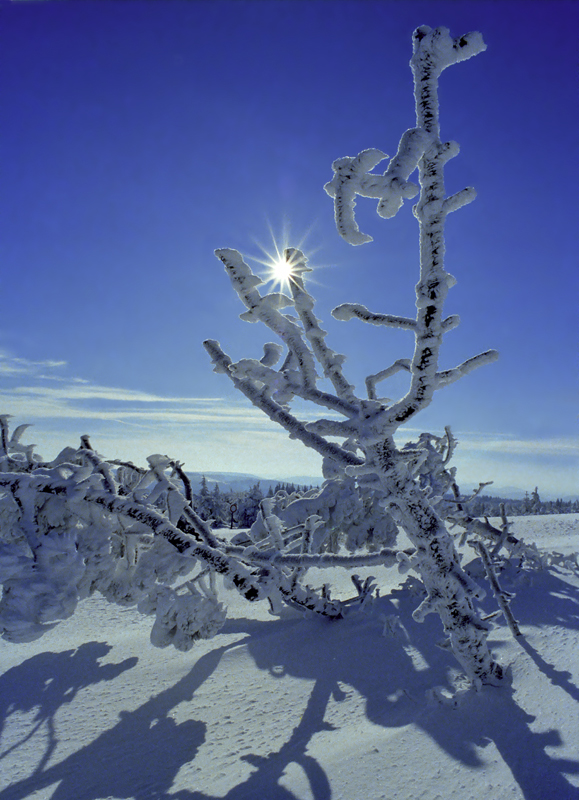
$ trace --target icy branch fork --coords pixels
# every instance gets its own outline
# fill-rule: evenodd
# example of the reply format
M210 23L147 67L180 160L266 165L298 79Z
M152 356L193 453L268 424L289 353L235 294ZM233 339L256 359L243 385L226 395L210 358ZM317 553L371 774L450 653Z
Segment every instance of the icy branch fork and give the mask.
M488 350L447 371L437 369L443 335L458 325L458 316L443 318L444 301L455 280L444 268L444 226L447 215L475 199L475 190L469 187L447 198L444 190L444 165L459 152L458 144L440 140L438 93L438 80L443 70L487 49L479 32L452 39L447 29L422 26L414 32L411 65L415 85L416 126L403 134L396 154L382 175L370 172L386 155L376 148L333 162L334 177L324 188L333 197L337 230L350 244L359 245L372 239L357 228L354 212L356 195L379 199L378 215L393 218L405 200L421 192L413 210L420 227L420 277L416 289L416 319L372 312L358 304L342 304L331 313L338 320L358 319L369 324L406 329L415 335L413 359L400 359L366 379L367 399L358 398L343 373L345 357L328 348L325 332L314 314L314 300L304 287L306 259L300 251L286 251L286 257L297 266L290 284L292 297L278 293L262 296L257 287L262 283L236 250L217 249L234 288L248 310L241 317L249 322L261 321L282 340L287 352L280 368L274 368L284 349L268 342L261 360L243 359L234 363L214 339L204 342L217 372L225 372L239 390L294 438L323 455L326 479L341 474L356 478L358 485L375 490L375 502L394 515L416 547L419 568L428 596L416 613L417 620L433 610L439 613L454 654L474 682L493 682L501 673L486 645L487 629L474 611L472 599L478 595L461 569L452 539L417 478L420 461L396 448L393 437L397 429L429 405L436 390L497 359L496 351ZM402 369L410 373L410 386L405 396L391 404L377 396L376 385ZM335 418L304 422L288 409L295 396L330 410ZM321 375L332 384L332 391L323 391L317 386ZM417 168L419 188L408 179ZM290 307L294 317L281 311ZM329 440L342 437L342 445Z

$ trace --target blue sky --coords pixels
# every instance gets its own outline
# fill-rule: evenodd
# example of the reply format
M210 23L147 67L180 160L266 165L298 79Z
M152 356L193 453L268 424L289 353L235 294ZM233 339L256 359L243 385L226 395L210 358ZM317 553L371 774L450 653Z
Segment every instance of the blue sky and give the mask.
M458 278L445 311L461 315L461 327L447 335L440 368L449 368L480 351L495 347L502 358L439 392L430 408L413 420L406 436L451 425L461 443L455 462L465 485L484 480L562 495L578 492L577 371L577 243L578 119L575 42L579 5L565 0L534 1L271 0L81 2L0 2L1 208L2 314L0 318L0 394L2 411L34 426L29 437L47 458L88 432L101 454L143 461L147 453L165 452L184 461L187 469L247 472L273 477L319 473L319 456L290 441L212 370L201 341L215 337L232 357L259 357L268 332L238 319L243 310L212 250L230 246L256 258L285 225L311 255L317 311L329 332L329 345L348 356L347 375L360 387L365 376L412 352L411 334L328 319L332 307L356 301L383 313L412 315L417 274L417 225L408 202L393 220L379 219L372 200L358 201L359 224L375 241L353 249L334 232L332 201L324 192L334 159L375 146L392 155L403 131L415 123L410 69L411 33L420 24L448 26L454 36L480 29L488 51L443 73L440 92L442 137L459 141L462 153L447 166L448 194L471 184L478 190L477 201L448 218L447 269ZM389 396L406 388L392 379Z

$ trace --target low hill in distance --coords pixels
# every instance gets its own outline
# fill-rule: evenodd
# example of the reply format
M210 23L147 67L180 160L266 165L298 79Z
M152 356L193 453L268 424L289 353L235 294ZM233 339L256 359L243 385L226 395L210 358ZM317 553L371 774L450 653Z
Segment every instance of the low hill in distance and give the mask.
M205 476L210 492L217 483L221 491L226 493L230 491L247 491L258 482L264 495L269 491L270 486L274 488L280 483L289 483L298 486L320 486L324 480L321 476L302 475L279 478L265 478L252 474L229 472L187 472L192 484L193 491L197 493L200 489L203 476ZM515 486L496 486L490 483L483 491L484 496L506 500L523 500L526 493L530 494L535 487L531 487L526 490ZM539 485L539 492L541 499L547 501L556 500L557 496L547 492L543 493ZM564 501L579 500L579 495L566 495L561 497ZM465 495L473 491L475 486L460 486Z
M318 476L293 476L277 479L267 479L251 474L228 472L186 472L191 482L194 493L198 493L204 476L211 492L218 483L220 491L226 493L232 491L247 491L258 482L264 495L269 491L270 486L274 489L280 483L289 483L300 487L321 485L323 478Z

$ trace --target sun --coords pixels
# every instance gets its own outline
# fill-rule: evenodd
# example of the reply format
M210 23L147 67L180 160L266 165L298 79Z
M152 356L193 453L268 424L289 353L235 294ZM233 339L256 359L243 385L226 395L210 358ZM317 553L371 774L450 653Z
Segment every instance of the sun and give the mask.
M291 283L299 280L303 280L304 273L311 270L306 266L308 260L299 249L293 248L284 248L283 253L277 252L277 246L274 241L276 248L276 252L275 256L271 256L267 265L266 282L271 281L275 288L279 286L281 290L290 288Z
M274 283L278 283L282 285L289 285L289 284L294 273L293 272L291 260L286 257L285 253L281 257L277 257L269 263L269 272Z
M284 291L289 289L292 282L302 278L304 273L310 270L306 265L307 259L301 259L301 252L309 231L301 239L297 245L290 246L289 224L285 223L280 236L276 237L270 224L269 229L272 242L272 246L268 249L258 241L255 242L264 254L263 258L253 259L267 268L263 277L266 283L272 283L272 291Z

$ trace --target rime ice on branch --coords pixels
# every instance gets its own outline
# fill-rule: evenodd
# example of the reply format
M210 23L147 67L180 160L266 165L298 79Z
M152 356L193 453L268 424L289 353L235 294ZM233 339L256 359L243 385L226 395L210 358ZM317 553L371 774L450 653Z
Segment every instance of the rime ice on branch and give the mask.
M0 417L0 638L12 642L31 642L74 613L78 602L98 591L110 602L137 606L142 613L156 615L150 639L155 646L171 646L188 651L198 639L214 637L225 621L226 612L216 593L215 574L219 574L248 601L278 597L293 606L332 617L341 616L341 604L315 592L295 579L295 563L261 552L254 555L243 548L229 547L193 510L190 484L180 464L162 455L149 456L147 470L129 463L105 460L93 450L87 437L83 435L80 448L66 447L52 462L45 462L28 446L19 445L20 434L27 426L20 426L10 438L6 415ZM323 556L312 560L323 567L336 565ZM316 527L313 515L308 528Z
M281 354L269 343L261 359L243 359L234 363L212 339L205 343L217 371L225 373L248 399L298 440L322 454L326 480L344 486L353 478L358 491L386 518L395 517L416 547L415 563L428 595L416 613L417 621L433 610L439 613L452 650L470 678L476 682L492 682L502 674L486 646L487 630L474 609L477 591L462 570L451 538L437 510L440 499L422 486L430 439L421 439L413 449L399 450L393 441L396 430L430 404L434 392L497 358L495 350L476 355L451 369L438 370L439 354L444 334L459 325L457 316L443 318L444 301L455 280L444 268L444 226L447 215L473 200L476 192L469 187L447 198L444 186L444 165L460 151L456 142L441 142L439 129L438 80L443 70L485 50L481 34L472 33L453 39L446 28L431 29L423 25L414 32L411 66L414 78L417 124L402 135L397 151L383 174L370 172L387 156L376 148L333 162L334 176L324 189L334 198L337 231L354 246L372 240L358 229L355 216L355 195L378 199L378 215L393 218L405 200L420 194L413 211L419 223L420 251L420 275L416 290L416 319L370 311L362 305L344 304L333 311L334 318L344 321L356 319L370 324L405 329L414 334L413 358L402 358L380 368L366 379L367 398L358 398L342 370L345 357L331 350L314 311L314 300L305 288L306 259L297 251L286 251L286 258L297 266L290 280L291 296L259 293L260 281L236 250L216 250L246 310L242 319L262 322L282 341L286 351L282 365L274 368ZM379 398L377 386L401 369L410 373L408 393L391 404ZM333 416L312 422L299 419L289 408L295 396L331 411ZM321 377L331 384L331 391L319 387ZM418 186L408 179L418 169Z

